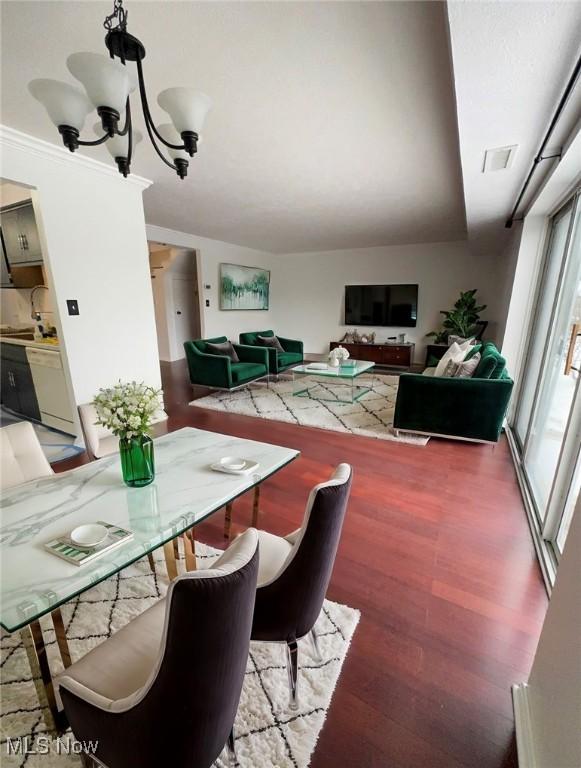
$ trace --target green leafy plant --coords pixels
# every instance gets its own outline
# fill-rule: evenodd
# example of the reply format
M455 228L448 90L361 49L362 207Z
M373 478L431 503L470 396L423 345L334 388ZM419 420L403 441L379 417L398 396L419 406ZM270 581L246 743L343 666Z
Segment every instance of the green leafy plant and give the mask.
M477 329L477 324L480 319L480 313L485 310L487 305L477 305L475 295L478 289L473 289L461 293L452 310L445 311L441 311L444 317L442 330L428 333L426 337L434 337L435 343L445 343L449 335L456 335L466 338L473 336Z

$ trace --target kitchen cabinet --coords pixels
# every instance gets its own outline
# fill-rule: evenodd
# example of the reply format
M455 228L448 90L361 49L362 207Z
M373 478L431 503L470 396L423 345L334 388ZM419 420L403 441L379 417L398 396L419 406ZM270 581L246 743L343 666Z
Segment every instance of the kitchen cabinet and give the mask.
M27 202L3 208L0 213L3 238L8 262L11 266L31 264L37 264L42 262L42 254L33 206L31 200Z
M15 412L40 422L41 416L30 367L27 359L25 347L3 343L0 346L1 367L0 384L0 398L3 405Z
M0 234L0 288L8 288L13 287L13 285L10 274L4 248L3 241L1 238L1 231Z

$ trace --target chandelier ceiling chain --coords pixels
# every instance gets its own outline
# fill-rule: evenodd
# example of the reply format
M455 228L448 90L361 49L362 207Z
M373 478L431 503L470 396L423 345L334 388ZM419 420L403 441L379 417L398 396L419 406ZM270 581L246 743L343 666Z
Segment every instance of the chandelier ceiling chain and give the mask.
M86 52L73 54L67 58L67 66L72 75L84 85L84 92L70 84L48 79L34 80L29 84L30 93L44 105L62 137L64 145L73 153L80 146L96 146L108 142L107 147L124 178L130 173L134 147L141 139L141 134L132 125L130 95L138 86L144 119L148 136L158 156L183 179L188 174L189 158L196 154L204 121L213 102L205 93L189 88L169 88L159 94L157 101L160 107L167 112L172 122L155 126L148 102L142 62L146 54L144 45L127 31L128 12L123 8L123 0L114 0L113 12L104 19L103 26L107 31L105 42L110 56ZM94 128L98 138L94 140L81 140L80 134L87 116L95 108L100 119ZM127 65L132 62L136 64L137 78ZM125 110L124 126L120 128L121 114ZM169 159L161 149L160 144L168 150Z

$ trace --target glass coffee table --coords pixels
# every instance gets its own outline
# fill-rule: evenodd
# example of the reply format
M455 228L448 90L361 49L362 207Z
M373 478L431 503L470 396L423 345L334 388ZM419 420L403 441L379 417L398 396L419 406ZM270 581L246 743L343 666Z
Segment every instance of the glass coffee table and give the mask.
M365 361L353 361L354 365L334 367L328 365L324 368L315 367L311 364L301 365L292 369L293 379L293 395L299 397L307 397L315 400L349 404L353 403L372 390L372 385L357 385L356 380L360 375L374 368L374 363Z

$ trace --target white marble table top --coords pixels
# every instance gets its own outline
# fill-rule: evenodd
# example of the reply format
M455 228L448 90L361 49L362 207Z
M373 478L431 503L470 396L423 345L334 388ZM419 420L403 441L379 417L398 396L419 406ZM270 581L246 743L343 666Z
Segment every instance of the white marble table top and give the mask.
M0 625L9 632L19 629L128 565L200 521L289 463L300 454L296 450L191 428L185 428L155 439L156 478L152 484L143 488L129 488L123 484L119 456L114 455L66 472L3 491L0 509ZM101 520L133 530L135 540L82 567L67 563L44 549L44 544L57 537L68 534L77 525ZM210 465L226 455L255 460L260 464L255 474L243 476L211 471Z

